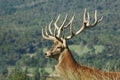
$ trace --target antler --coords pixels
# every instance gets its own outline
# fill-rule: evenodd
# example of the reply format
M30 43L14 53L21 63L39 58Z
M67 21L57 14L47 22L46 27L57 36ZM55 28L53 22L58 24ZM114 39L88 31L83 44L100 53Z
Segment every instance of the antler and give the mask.
M57 24L59 20L60 16L59 14L58 16L55 22L54 21L54 25L55 29L54 27L54 33L52 32L51 25L53 21L53 20L50 22L48 26L50 35L49 35L47 31L48 31L48 30L46 25L45 33L45 35L42 28L42 35L45 39L54 40L58 39L59 40L64 40L62 39L68 40L77 35L81 33L84 29L91 28L97 25L97 23L101 22L103 18L104 17L102 17L98 19L97 16L97 10L95 10L95 20L93 24L90 24L90 19L89 12L86 13L86 9L85 9L83 17L83 23L81 28L75 33L73 33L72 29L72 25L74 18L75 15L73 15L73 16L67 25L65 25L67 19L67 15L66 15L64 20L62 24L59 26ZM70 35L66 37L59 38L61 33L65 27L66 28L69 27L70 27ZM56 33L57 30L57 35Z
M54 21L54 25L55 29L54 27L54 33L52 32L51 25L53 21L53 20L49 23L48 28L48 30L46 25L45 32L45 34L43 28L42 30L42 34L43 38L50 40L60 39L59 40L62 38L59 38L61 33L63 30L63 28L67 28L69 25L70 27L74 19L74 15L68 24L66 26L65 23L67 19L67 15L68 16L67 14L63 22L60 26L60 28L57 24L59 20L60 16L59 14L58 16L55 22ZM47 31L49 30L50 36ZM57 29L57 33L56 35L56 31Z
M60 15L58 16L54 24L55 27L58 31L57 37L59 37L64 28L66 28L73 22L74 18L74 15L68 24L66 26L65 23L67 19L67 15L68 17L67 13L66 16L63 22L60 27L57 25L58 21L60 17Z
M66 37L65 39L70 39L76 35L80 34L84 29L87 29L87 28L92 28L92 27L95 27L97 25L97 23L101 22L103 18L103 16L101 18L98 19L97 17L97 10L95 10L95 20L93 24L90 24L90 17L89 17L89 12L88 13L86 13L86 9L85 8L84 15L83 15L83 24L82 27L76 33L73 33L72 28L70 28L71 35ZM88 17L86 18L86 17ZM87 15L87 16L86 15ZM71 27L71 26L70 27Z

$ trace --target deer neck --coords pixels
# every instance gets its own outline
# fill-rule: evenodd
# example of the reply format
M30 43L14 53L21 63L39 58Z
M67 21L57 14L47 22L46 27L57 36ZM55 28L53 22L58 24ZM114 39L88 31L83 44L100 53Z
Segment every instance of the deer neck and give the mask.
M76 68L78 64L77 63L73 57L69 49L67 47L61 54L59 57L58 62L59 63L55 66L57 69L57 70L66 72L72 70L74 71Z

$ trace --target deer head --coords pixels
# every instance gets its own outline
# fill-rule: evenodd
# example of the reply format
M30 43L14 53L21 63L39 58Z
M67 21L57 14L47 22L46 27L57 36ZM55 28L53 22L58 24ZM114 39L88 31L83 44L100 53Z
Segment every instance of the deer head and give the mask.
M97 23L99 23L102 19L104 17L102 17L98 19L97 16L97 11L95 11L95 20L93 24L90 24L90 20L89 13L86 13L86 9L85 9L83 17L83 21L82 26L78 31L74 33L72 30L72 25L74 18L75 15L73 15L73 16L69 22L70 23L66 24L67 16L67 14L63 22L59 27L57 24L59 20L60 16L61 15L59 15L54 23L54 33L51 28L51 23L52 25L53 21L50 22L48 26L47 25L44 31L42 28L42 34L43 38L50 40L52 40L54 43L51 49L46 52L45 55L46 57L55 58L53 59L58 59L62 54L66 48L67 50L68 48L68 46L66 41L81 33L82 31L88 28L91 28L97 25ZM70 35L65 37L66 36L61 35L66 28L70 28ZM49 34L48 32L49 30Z

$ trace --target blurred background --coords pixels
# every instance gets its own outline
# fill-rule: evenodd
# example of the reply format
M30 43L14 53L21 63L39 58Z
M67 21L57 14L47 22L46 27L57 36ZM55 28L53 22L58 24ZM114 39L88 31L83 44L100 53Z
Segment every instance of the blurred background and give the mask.
M99 23L95 28L89 29L86 30L82 33L69 41L68 40L69 47L73 54L75 59L82 65L84 65L94 67L101 70L108 71L120 71L120 1L118 0L0 0L0 80L45 80L48 75L52 73L52 74L56 73L54 66L56 63L56 61L52 59L46 59L44 56L44 52L51 47L52 43L51 41L45 40L42 38L41 33L41 29L48 25L53 18L54 22L55 20L60 13L62 15L58 24L61 24L66 14L68 14L68 22L75 13L75 19L73 23L73 30L76 31L81 27L83 18L83 14L85 7L89 13L90 11L91 24L94 20L94 11L97 10L98 12L98 17L104 16L103 17L103 21Z

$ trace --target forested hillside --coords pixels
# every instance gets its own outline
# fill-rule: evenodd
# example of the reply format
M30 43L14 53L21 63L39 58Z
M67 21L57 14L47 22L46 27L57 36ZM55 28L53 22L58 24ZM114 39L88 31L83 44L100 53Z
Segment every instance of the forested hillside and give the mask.
M51 59L45 59L44 56L43 52L52 45L52 42L43 39L41 35L41 28L44 28L52 19L55 20L58 15L61 14L61 18L60 21L62 21L67 13L69 17L68 20L75 14L75 19L73 24L74 26L73 27L74 31L78 31L77 30L82 24L83 13L85 8L90 12L91 22L93 21L94 17L94 10L98 10L98 17L103 16L103 21L96 26L95 28L89 29L88 29L78 36L68 42L75 58L79 63L86 65L93 66L100 69L114 71L120 71L120 18L120 1L118 0L0 0L0 77L5 77L9 74L11 70L11 66L18 67L24 66L25 67L27 66L28 68L33 67L39 66L41 68L46 67L44 68L53 67L55 61Z

